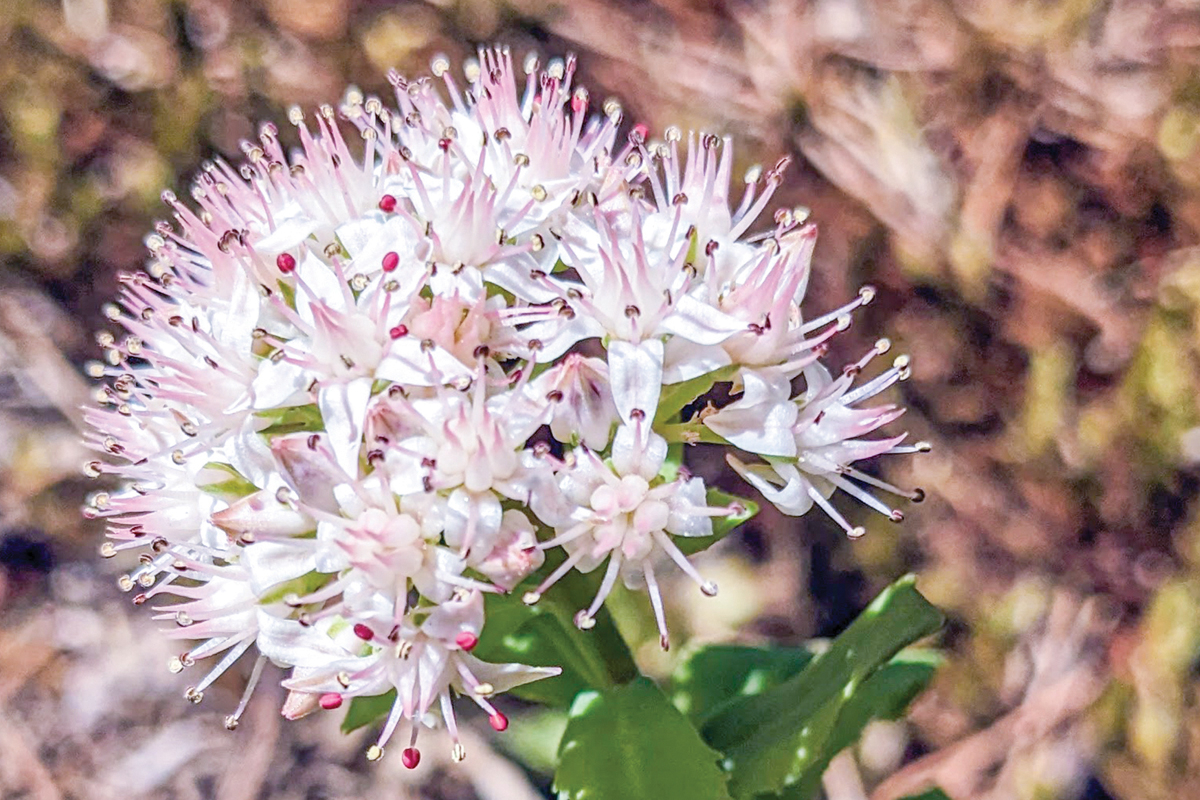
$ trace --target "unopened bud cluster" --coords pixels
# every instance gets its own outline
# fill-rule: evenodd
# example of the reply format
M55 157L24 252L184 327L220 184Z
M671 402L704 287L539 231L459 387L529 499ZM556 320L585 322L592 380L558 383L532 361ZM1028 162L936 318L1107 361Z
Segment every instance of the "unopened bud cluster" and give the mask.
M440 58L430 80L393 77L397 107L351 90L341 108L322 107L313 122L292 111L300 148L286 155L275 127L266 124L238 170L219 160L205 166L188 205L165 193L175 217L147 239L152 258L146 272L125 277L120 303L107 309L121 334L102 333L100 407L88 410L92 444L106 456L86 471L117 476L122 489L94 494L87 513L107 518L106 557L134 549L141 563L120 582L191 646L169 665L175 671L209 662L186 696L197 703L214 680L247 653L253 662L248 692L226 723L233 728L268 660L287 669L285 716L338 707L350 698L397 693L371 758L378 758L395 733L407 740L402 763L416 766L418 730L440 719L458 742L451 697L469 697L500 731L508 722L488 698L515 685L557 674L554 668L488 663L471 654L485 625L483 594L516 591L533 604L571 570L602 570L599 592L574 620L586 630L617 580L646 591L667 647L660 577L667 566L681 569L709 596L718 590L691 566L680 543L713 534L713 521L743 511L737 503L711 502L705 482L678 463L684 445L723 446L731 467L785 514L802 515L815 505L856 536L829 498L838 489L895 520L902 517L873 491L900 491L853 466L864 458L924 449L869 435L902 413L896 406L863 404L909 372L905 358L860 380L887 341L836 373L822 364L828 342L873 295L867 287L845 307L811 318L801 312L816 229L790 210L762 219L786 165L751 170L733 198L729 140L670 129L657 141L640 125L620 137L621 110L613 101L592 115L587 91L573 86L574 60L514 67L508 50L482 50L460 84Z

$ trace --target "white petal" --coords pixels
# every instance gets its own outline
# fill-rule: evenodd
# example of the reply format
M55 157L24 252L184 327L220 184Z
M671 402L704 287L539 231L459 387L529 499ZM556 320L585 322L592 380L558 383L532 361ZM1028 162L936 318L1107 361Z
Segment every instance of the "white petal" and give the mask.
M252 384L254 399L253 408L258 409L278 408L289 405L294 396L304 390L308 377L303 367L286 360L274 361L265 358L259 365L258 372Z
M410 223L402 217L394 217L382 225L376 225L369 237L359 243L355 250L349 250L353 259L348 272L375 275L382 273L382 262L385 255L390 252L395 252L399 258L399 265L393 276L405 284L414 273L419 279L425 272L423 260L417 257L416 248L420 240L415 234Z
M474 530L470 544L471 552L478 558L486 557L493 547L499 532L503 510L497 497L493 492L472 493L461 487L451 493L446 507L445 530L445 540L447 545L454 548L460 548L464 545L472 514L474 518Z
M794 457L797 452L795 437L792 428L797 416L797 409L791 402L766 406L728 407L705 418L703 424L742 450L762 455L789 457Z
M271 443L271 449L292 489L296 491L306 505L328 513L336 513L339 509L334 493L334 487L345 482L347 475L329 458L328 451L320 447L310 448L308 444L309 434L302 433L274 438Z
M433 386L448 382L456 377L470 377L470 369L448 352L436 346L426 352L415 337L408 336L392 342L387 354L375 369L376 378L403 384L422 386Z
M274 231L254 243L255 249L264 256L274 256L298 246L318 229L320 223L316 220L302 215L280 220Z
M321 667L349 657L348 653L323 632L314 627L304 627L298 621L281 619L260 608L258 612L259 635L256 643L261 653L276 663L288 666Z
M257 486L266 486L276 467L268 445L255 429L256 419L251 415L246 415L242 420L237 430L220 448L215 448L209 460L222 461L231 465L238 473Z
M351 477L357 476L359 471L358 459L362 444L363 426L373 379L365 377L322 387L318 394L318 402L337 464Z
M627 423L631 421L631 412L635 409L643 410L647 421L652 420L656 413L662 386L663 344L659 339L649 339L638 344L622 341L612 341L608 347L608 364L614 402L622 420Z
M665 460L668 450L668 446L664 438L656 433L648 430L648 424L642 425L643 439L639 440L635 427L630 425L620 426L613 439L612 456L613 466L620 475L636 474L648 480L658 475Z
M665 344L663 383L668 385L683 382L719 369L732 363L730 356L723 348L699 344L681 337L673 337Z
M734 334L746 330L746 323L702 302L686 294L676 302L673 313L660 324L660 330L670 333L700 344L717 345Z
M765 376L748 370L741 373L745 391L741 399L704 418L704 424L716 433L743 450L762 455L792 457L798 452L794 429L799 413L797 405L789 399L790 384L776 372Z
M351 258L357 258L374 236L375 236L386 226L378 215L371 215L366 217L355 219L341 225L335 230L335 234L344 249Z
M712 518L701 514L689 513L689 509L707 507L706 491L703 480L699 478L693 478L683 483L668 501L671 512L666 531L674 535L689 537L700 537L713 535Z
M239 353L249 353L253 342L252 333L258 324L261 300L260 291L246 269L237 269L234 278L225 312L220 319L215 321L213 327L216 338L222 343Z
M259 597L272 586L306 575L315 569L314 553L311 547L272 542L258 542L247 547L243 550L241 562L250 572L250 588Z
M315 319L310 306L320 304L337 311L347 311L346 289L330 266L326 264L312 252L308 252L299 262L295 270L298 281L296 293L296 310L300 317L309 325L313 325Z

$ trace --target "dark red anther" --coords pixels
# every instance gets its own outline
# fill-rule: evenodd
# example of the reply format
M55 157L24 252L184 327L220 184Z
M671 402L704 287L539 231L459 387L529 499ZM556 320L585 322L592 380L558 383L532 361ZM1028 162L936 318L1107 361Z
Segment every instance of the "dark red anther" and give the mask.
M319 705L326 710L333 710L339 708L342 704L343 700L342 695L335 693L324 693L319 699Z
M374 633L370 627L362 623L358 623L354 625L353 631L357 637L365 641L371 641L374 637Z
M293 272L296 266L296 260L290 253L281 253L276 260L277 266L282 273L287 274Z
M466 651L473 650L478 643L478 637L473 633L468 631L464 631L457 635L455 642L460 648Z
M401 338L407 334L408 330L406 326L401 324L390 329L389 335L393 340Z
M452 143L452 139L448 137L444 137L438 140L438 145L440 149L444 152L448 152Z
M401 759L404 766L408 769L415 769L420 762L420 751L413 747L409 747L402 752Z
M390 213L394 211L397 205L397 200L393 195L385 194L380 199L378 205L379 209L386 213Z
M504 731L508 726L508 720L506 716L498 711L489 716L489 722L492 728L498 732Z
M390 251L383 256L382 261L382 268L384 272L392 272L397 268L399 261L399 256L395 251Z
M645 142L649 132L648 126L644 123L636 123L633 127L630 133L630 139L635 145L639 145Z

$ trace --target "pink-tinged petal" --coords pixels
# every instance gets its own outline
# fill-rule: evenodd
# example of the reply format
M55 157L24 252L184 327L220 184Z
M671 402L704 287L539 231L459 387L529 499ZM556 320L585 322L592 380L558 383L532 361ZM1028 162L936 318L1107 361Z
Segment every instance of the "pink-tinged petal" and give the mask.
M495 664L483 661L473 656L464 654L459 656L467 665L471 672L482 681L491 684L497 692L504 692L516 687L561 674L562 670L558 667L533 667L517 664Z
M622 421L628 423L632 420L632 411L638 409L643 412L647 421L653 419L657 409L662 386L663 344L659 339L650 339L637 344L623 341L609 342L607 354L613 399Z
M280 502L275 490L263 490L238 500L226 508L211 515L212 523L232 535L252 534L262 537L292 537L315 530L316 523L307 515L291 506Z
M763 496L783 513L792 516L801 516L811 509L813 501L808 491L812 486L811 482L806 478L792 465L748 465L731 455L726 455L727 461L740 476L757 489ZM784 483L782 488L772 481L771 476Z
M323 386L318 393L318 401L330 445L334 453L337 464L350 476L357 476L359 471L358 461L362 443L363 425L373 382L371 378L358 378L347 382Z
M503 513L501 531L491 552L475 565L476 569L502 588L510 590L544 563L544 551L536 547L538 541L533 525L522 511L511 509Z
M309 692L302 692L293 690L288 693L281 709L282 716L289 720L296 720L304 717L320 708L320 694Z
M906 438L906 433L897 436L878 440L868 439L850 440L818 448L813 451L818 456L819 460L838 465L848 464L858 461L872 458L890 451L894 447L898 445ZM830 472L835 471L831 467Z
M849 409L839 404L835 404L824 409L819 422L810 420L797 425L799 447L815 447L833 444L865 435L897 419L904 414L905 409L891 405L862 409Z
M303 433L273 438L271 444L271 451L282 467L286 478L290 486L305 505L329 513L337 513L339 506L334 494L334 487L346 481L349 477L331 458L330 451L321 444L321 437L313 438L313 434Z

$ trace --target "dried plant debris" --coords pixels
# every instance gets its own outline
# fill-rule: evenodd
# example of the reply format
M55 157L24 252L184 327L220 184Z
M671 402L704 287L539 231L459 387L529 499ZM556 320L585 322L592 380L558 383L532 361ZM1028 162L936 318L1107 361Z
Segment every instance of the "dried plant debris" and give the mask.
M929 500L900 533L858 515L869 534L850 546L822 524L762 519L726 556L770 578L743 582L760 633L804 637L904 567L920 569L925 590L954 616L947 668L902 735L934 752L887 781L863 752L853 765L881 798L943 776L952 797L1078 796L1090 785L1115 798L1174 798L1200 793L1200 719L1195 671L1200 574L1200 11L1193 2L774 0L756 3L645 2L368 3L345 0L155 3L148 0L41 0L0 9L0 341L0 794L36 797L536 797L520 771L502 793L431 761L414 776L396 765L363 771L361 742L316 724L278 727L271 696L248 709L241 730L221 739L220 718L190 715L145 623L133 621L87 555L100 535L77 520L85 488L72 442L85 369L119 272L140 268L163 184L179 187L213 154L235 160L255 121L337 98L345 85L384 92L386 68L422 72L437 52L461 60L461 41L498 41L555 55L574 50L594 97L620 96L629 117L658 132L670 121L750 141L735 172L791 155L795 194L822 229L811 294L824 307L868 280L880 288L862 329L891 329L916 366L905 388L906 428L934 444L934 453L884 477L929 489ZM232 708L247 676L228 674L211 689ZM469 764L482 762L487 745L473 741Z

